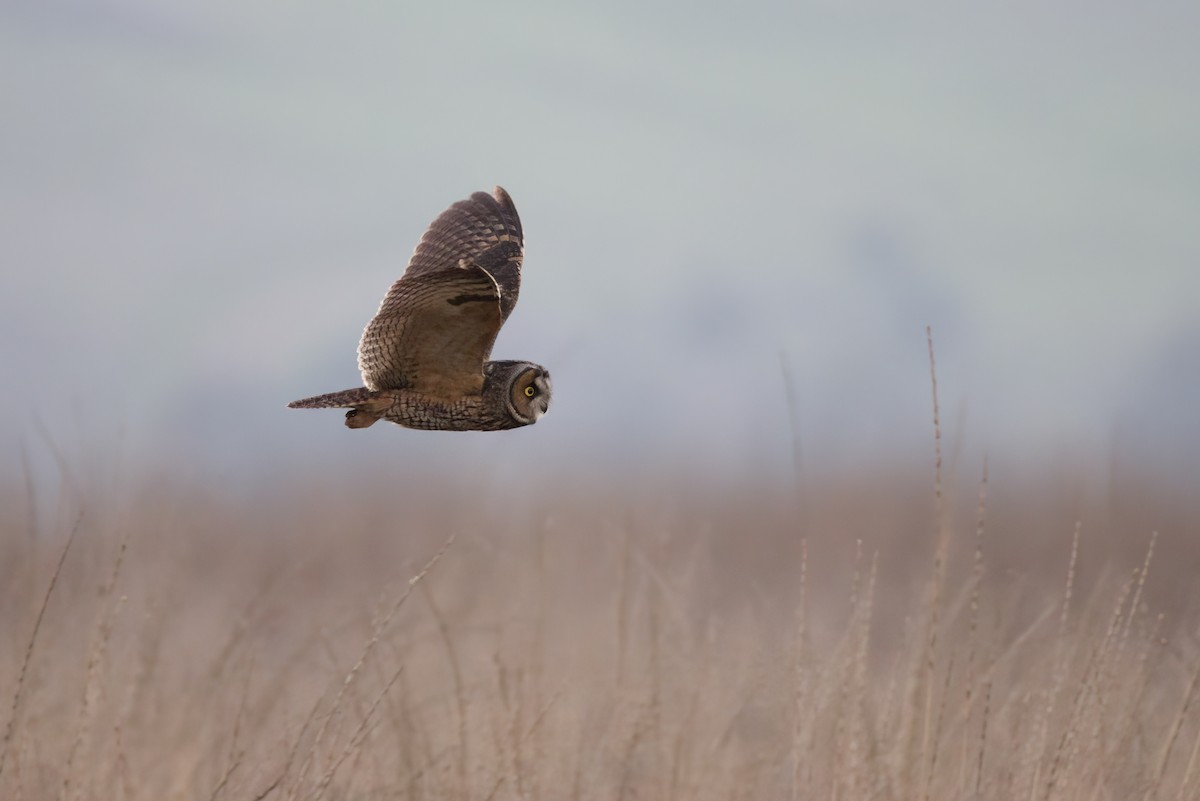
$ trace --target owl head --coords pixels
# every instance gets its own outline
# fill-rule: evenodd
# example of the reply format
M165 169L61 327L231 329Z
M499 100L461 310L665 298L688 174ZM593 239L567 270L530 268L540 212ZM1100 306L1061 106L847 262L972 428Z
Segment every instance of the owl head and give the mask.
M510 421L513 427L534 424L548 410L552 394L552 389L549 372L542 366L524 361L489 361L484 366L485 385L483 394L491 400L492 408Z

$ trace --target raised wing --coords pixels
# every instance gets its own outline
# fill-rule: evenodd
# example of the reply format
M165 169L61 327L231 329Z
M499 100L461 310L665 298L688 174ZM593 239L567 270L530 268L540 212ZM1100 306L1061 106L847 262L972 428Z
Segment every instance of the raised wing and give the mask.
M496 280L501 292L502 314L506 320L518 300L523 252L523 230L515 205L506 191L497 185L490 196L484 192L476 192L468 199L457 202L445 211L430 225L417 246L406 270L405 277L427 273L458 265L461 260L473 261L488 270Z
M436 219L421 239L404 275L389 289L376 316L368 323L358 347L359 365L365 386L372 389L406 388L448 398L481 392L483 381L482 366L489 356L498 331L517 301L523 247L520 220L508 194L497 186L492 196L480 192L451 206Z

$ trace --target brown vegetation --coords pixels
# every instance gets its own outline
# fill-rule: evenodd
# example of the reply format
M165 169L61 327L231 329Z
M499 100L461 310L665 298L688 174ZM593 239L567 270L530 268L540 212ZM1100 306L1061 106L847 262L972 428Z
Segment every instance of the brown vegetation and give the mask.
M70 485L32 530L19 484L9 496L0 534L0 797L7 799L388 799L1135 798L1200 798L1200 621L1193 588L1200 548L1197 519L1177 509L1157 539L1129 511L1170 506L1132 483L1108 488L1097 501L1055 498L1061 487L1026 488L1015 496L993 486L982 503L960 484L941 515L930 487L894 476L862 476L789 492L736 488L573 491L568 481L536 499L446 489L447 484L393 488L296 477L241 500L158 482L112 495Z

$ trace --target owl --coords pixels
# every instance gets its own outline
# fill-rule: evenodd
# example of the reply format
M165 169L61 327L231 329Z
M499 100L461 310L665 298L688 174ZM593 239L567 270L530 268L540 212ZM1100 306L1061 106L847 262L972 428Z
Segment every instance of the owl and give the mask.
M358 347L358 364L365 386L298 400L288 404L290 408L347 408L345 423L350 428L366 428L381 419L410 428L433 430L502 430L533 424L548 410L552 392L549 371L529 361L489 361L494 340L518 300L523 254L523 228L513 202L505 190L496 186L491 195L479 191L442 212L422 236L403 276L390 287L378 311L365 328Z

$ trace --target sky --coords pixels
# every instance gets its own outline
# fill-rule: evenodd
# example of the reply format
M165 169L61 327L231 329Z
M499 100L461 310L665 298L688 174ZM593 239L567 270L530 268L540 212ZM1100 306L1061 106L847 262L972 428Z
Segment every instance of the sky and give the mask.
M966 451L1029 470L1130 461L1194 484L1200 463L1200 49L1194 47L1200 12L1195 3L859 3L631 3L352 3L107 0L12 0L0 5L0 267L0 444L9 454L55 442L71 451L172 459L196 469L249 480L301 465L439 467L522 477L572 464L646 474L669 465L730 474L791 470L795 435L807 470L855 470L889 460L928 457L931 399L925 326L933 326L943 422ZM547 365L556 387L551 411L535 428L493 435L344 429L339 414L285 410L288 400L359 385L354 352L360 332L430 221L451 202L500 183L513 195L527 232L522 295L492 354Z

